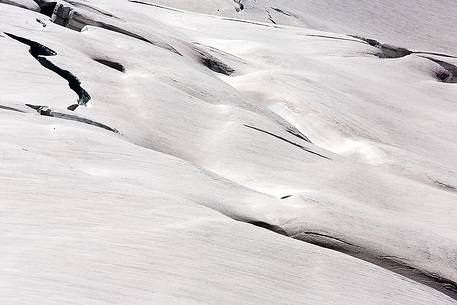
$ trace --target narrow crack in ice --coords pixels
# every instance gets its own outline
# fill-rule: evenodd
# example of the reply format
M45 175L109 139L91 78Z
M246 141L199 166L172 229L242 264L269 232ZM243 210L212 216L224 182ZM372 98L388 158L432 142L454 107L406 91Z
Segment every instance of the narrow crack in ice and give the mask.
M25 105L37 111L40 115L52 117L61 119L74 121L90 125L104 129L115 133L120 133L115 129L110 127L104 124L88 119L77 116L54 111L48 107L47 106L27 104Z
M205 51L202 50L194 46L194 50L198 58L199 62L214 72L226 75L227 76L231 76L235 71L233 68L223 62L219 59Z
M301 145L293 142L285 138L272 133L267 131L265 131L259 128L244 124L245 127L252 129L271 136L286 142L303 150L307 152L318 156L325 159L330 160L332 159L328 157L308 149Z
M45 58L45 56L54 56L58 54L51 49L43 45L25 38L17 36L13 34L9 33L4 33L8 36L13 39L29 46L30 48L29 52L42 66L55 73L61 77L68 81L69 86L78 96L77 104L72 105L67 108L72 111L76 109L78 105L86 105L91 98L89 94L85 89L81 87L81 83L79 79L73 74L69 71L63 69L52 63L52 62Z
M454 65L447 62L443 61L433 58L425 56L420 56L427 59L441 66L444 70L444 72L438 72L436 75L439 80L445 83L457 83L457 66Z
M125 73L125 67L121 64L120 63L109 60L103 59L94 58L93 60L110 68L116 70L120 72Z
M117 19L123 21L122 19L107 11L101 9L94 6L89 5L84 3L78 2L76 1L66 0L66 2L78 8L81 8L86 10L92 12L108 17Z
M290 17L294 16L290 13L284 11L284 10L274 7L272 7L270 8L277 12L287 16Z
M456 300L457 300L457 283L451 280L444 278L437 274L431 273L413 266L408 263L405 259L373 252L361 246L347 241L342 238L333 236L329 233L324 233L312 231L303 231L295 234L291 234L281 226L273 225L263 222L246 222L248 223L271 231L278 234L297 240L342 253L373 264L432 288ZM291 195L280 198L285 199L291 197Z
M399 58L407 56L413 54L413 52L405 48L395 46L387 44L380 43L379 41L372 39L359 36L355 35L348 35L351 37L355 37L353 38L359 39L380 50L382 52L375 54L375 55L381 58Z
M11 107L2 105L0 105L0 109L3 110L5 110L17 112L24 113L24 111Z
M151 6L159 8L166 9L172 11L178 12L181 10L173 9L174 8L164 6L151 3L142 1L134 0L128 0L129 2L139 4Z
M265 10L268 16L268 18L270 21L271 22L276 25L277 23L273 18L271 14L267 8L265 6Z

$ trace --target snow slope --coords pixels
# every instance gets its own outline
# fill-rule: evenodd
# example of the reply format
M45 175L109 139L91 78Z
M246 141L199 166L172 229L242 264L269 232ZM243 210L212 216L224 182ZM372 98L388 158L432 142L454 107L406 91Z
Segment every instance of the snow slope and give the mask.
M2 239L0 301L7 304L356 304L456 304L457 292L457 172L457 114L456 59L448 56L407 52L361 39L365 36L415 50L452 53L453 42L448 35L424 40L432 32L428 24L445 29L446 21L439 20L436 3L413 1L420 14L405 11L407 1L394 7L388 19L371 16L372 4L345 2L342 9L331 1L252 1L236 12L231 1L121 1L94 0L60 2L75 11L68 27L59 26L25 2L15 1L20 7L0 3L0 42L5 55L1 57L0 95L1 138L0 195ZM376 23L391 24L408 17L408 26L422 26L411 36ZM281 9L282 19L265 20L265 6ZM356 34L359 38L317 30ZM301 16L292 21L287 11ZM445 13L455 16L452 6Z
M236 11L239 6L238 1L214 0L187 1L182 0L143 0L141 1L209 14L272 23L302 27L345 34L355 34L377 39L382 41L417 50L450 52L456 56L457 44L453 32L455 16L457 15L457 9L454 0L441 0L437 1L423 0L409 0L401 1L389 0L380 2L367 0L347 0L343 1L331 0L240 0L245 9Z

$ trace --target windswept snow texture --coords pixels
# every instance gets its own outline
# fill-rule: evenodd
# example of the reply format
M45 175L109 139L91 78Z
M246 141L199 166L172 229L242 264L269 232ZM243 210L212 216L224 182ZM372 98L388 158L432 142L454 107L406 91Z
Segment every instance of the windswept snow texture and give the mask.
M189 304L398 305L457 304L457 46L452 30L457 11L454 1L408 0L404 1L334 0L156 0L89 0L55 1L0 1L0 66L0 232L0 305L50 304L103 305Z

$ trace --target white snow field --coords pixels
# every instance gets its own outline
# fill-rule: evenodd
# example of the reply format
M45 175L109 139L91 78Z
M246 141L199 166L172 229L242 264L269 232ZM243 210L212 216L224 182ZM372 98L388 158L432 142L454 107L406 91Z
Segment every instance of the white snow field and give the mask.
M394 304L457 304L457 41L452 31L457 15L457 6L450 0L369 1L303 0L85 0L0 0L0 231L0 304L16 305L207 304L335 305Z

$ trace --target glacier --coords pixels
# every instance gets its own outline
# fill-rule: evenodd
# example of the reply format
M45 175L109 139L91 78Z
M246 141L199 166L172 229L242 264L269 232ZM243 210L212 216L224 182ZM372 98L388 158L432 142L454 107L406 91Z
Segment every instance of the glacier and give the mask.
M0 205L1 209L0 304L274 304L457 304L457 44L451 32L457 9L451 0L368 1L302 0L196 0L61 0L0 0L0 42L2 51L0 81Z

